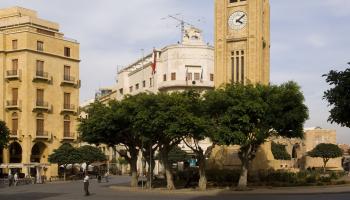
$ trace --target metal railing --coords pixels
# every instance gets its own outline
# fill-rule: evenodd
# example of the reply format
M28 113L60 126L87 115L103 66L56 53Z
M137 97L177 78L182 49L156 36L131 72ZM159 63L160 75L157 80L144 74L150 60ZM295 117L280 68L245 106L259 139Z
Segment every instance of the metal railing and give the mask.
M69 82L74 82L75 81L75 77L66 75L64 75L64 79L62 80Z
M36 102L35 106L38 107L48 108L49 106L48 102L42 101L36 101Z
M36 78L43 78L48 79L48 73L43 71L36 71Z
M6 72L6 76L9 77L14 77L19 76L19 70L7 70Z
M48 137L49 135L50 134L46 131L41 130L37 130L36 132L36 136L39 137Z
M63 109L66 110L75 110L75 105L69 104L64 104Z
M19 105L19 101L17 100L10 100L6 102L6 106L9 107L18 107Z

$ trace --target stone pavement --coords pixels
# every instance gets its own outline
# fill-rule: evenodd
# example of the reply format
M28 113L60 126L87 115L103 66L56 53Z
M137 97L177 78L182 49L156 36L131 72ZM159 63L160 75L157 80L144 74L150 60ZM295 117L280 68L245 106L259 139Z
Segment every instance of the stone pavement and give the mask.
M242 200L252 200L256 199L261 200L290 200L297 200L301 199L316 200L350 200L350 186L317 187L299 188L291 188L255 189L251 191L244 192L240 192L225 190L210 190L205 192L201 192L189 189L187 190L168 191L163 189L155 189L151 191L138 189L131 189L127 186L130 180L130 177L112 177L109 183L98 183L95 179L90 181L90 191L92 195L87 197L83 195L83 185L82 181L63 182L58 182L43 184L1 188L0 191L0 200L75 200L85 199L98 200L134 200L138 199L147 200L215 200L237 199Z

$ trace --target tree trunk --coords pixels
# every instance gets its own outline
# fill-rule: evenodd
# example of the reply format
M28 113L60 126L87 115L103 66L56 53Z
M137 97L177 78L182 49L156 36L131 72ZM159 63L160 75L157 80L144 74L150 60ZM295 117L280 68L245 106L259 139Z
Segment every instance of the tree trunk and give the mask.
M200 176L198 184L199 189L203 191L206 190L207 186L206 169L206 162L205 157L201 157L199 161L199 176Z
M135 158L136 157L132 157L130 160L131 176L131 187L138 187L138 183L137 168L137 157Z
M63 173L64 177L64 181L66 181L66 167L64 167L64 172Z
M174 182L173 180L173 176L171 171L171 167L168 160L168 152L170 151L167 151L163 149L164 150L159 150L161 151L162 163L164 166L166 176L167 184L167 189L170 190L174 190L175 188Z
M326 166L329 159L323 159L323 163L324 163L323 168L323 172L325 175L326 171Z
M247 185L248 173L249 160L242 160L242 165L241 170L240 177L238 185L238 190L245 190L247 189Z
M147 181L146 186L147 188L151 188L151 186L152 188L151 183L153 179L153 172L155 168L155 161L153 155L151 161L152 161L150 164L150 160L149 155L146 162L148 163L149 169L148 167Z

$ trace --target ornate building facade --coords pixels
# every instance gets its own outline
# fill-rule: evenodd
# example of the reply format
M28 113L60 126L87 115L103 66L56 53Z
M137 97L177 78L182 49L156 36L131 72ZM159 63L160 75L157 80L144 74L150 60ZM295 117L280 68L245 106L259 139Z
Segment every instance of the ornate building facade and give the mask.
M0 167L4 173L8 173L9 169L29 175L39 175L53 176L57 175L57 165L49 165L48 156L64 142L73 142L77 139L75 134L79 101L79 90L80 86L79 75L79 43L75 40L65 38L64 34L60 32L58 24L38 18L36 11L18 7L0 9L0 120L4 120L11 131L10 142L7 148L1 149Z

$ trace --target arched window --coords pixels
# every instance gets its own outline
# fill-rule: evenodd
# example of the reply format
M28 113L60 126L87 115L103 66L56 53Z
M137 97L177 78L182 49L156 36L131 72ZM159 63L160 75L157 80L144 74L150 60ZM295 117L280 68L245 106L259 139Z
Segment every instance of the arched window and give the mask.
M44 115L42 113L38 113L40 114L37 114L36 121L36 135L39 136L43 136L45 135L44 126Z
M64 137L71 137L70 128L71 120L70 122L70 118L67 114L65 117L64 115Z
M15 135L14 136L18 135L18 115L15 111L12 115L12 126L11 135Z

